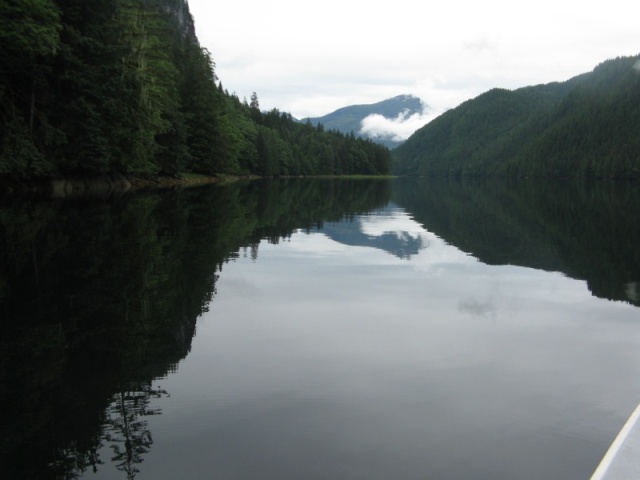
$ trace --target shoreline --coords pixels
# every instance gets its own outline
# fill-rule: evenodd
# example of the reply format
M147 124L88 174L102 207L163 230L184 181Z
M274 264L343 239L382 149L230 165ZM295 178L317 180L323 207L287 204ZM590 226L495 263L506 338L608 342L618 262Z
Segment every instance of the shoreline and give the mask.
M29 196L54 199L59 198L86 197L105 197L148 189L185 188L213 184L224 184L237 181L245 177L237 176L224 176L193 174L179 174L174 176L139 176L107 175L92 177L56 177L50 178L20 179L0 176L0 197Z
M127 193L148 190L175 188L188 188L214 184L223 185L243 180L252 180L263 178L255 175L230 175L226 174L210 175L187 173L174 175L142 176L113 174L83 177L79 176L62 177L18 178L0 175L0 198L24 197L58 199L67 198L103 198L122 195ZM396 178L392 175L337 175L301 176L288 176L279 178L341 178L348 179L383 178Z

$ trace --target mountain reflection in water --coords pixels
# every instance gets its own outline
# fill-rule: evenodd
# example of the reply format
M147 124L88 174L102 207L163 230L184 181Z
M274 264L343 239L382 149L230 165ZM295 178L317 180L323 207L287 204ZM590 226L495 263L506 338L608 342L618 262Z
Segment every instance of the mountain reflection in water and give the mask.
M338 222L324 223L321 228L313 230L322 233L331 239L344 245L377 248L400 258L408 259L429 245L422 232L416 229L416 224L397 205L390 203L385 208L376 210L368 214Z
M6 478L257 478L584 478L589 475L640 395L638 308L640 218L627 214L640 206L637 186L406 180L307 180L297 179L137 194L115 199L44 202L8 200L0 208L0 316L4 333L0 341L0 463Z

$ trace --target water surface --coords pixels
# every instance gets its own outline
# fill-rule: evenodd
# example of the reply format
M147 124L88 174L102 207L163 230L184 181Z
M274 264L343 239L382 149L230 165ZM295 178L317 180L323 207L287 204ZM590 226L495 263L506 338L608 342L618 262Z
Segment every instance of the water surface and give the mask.
M638 189L631 185L519 184L468 182L308 180L254 183L134 196L107 201L25 205L2 209L5 246L3 261L3 362L2 431L5 469L23 478L175 478L490 479L588 478L626 418L640 400L639 260L636 244L640 221L624 213L638 207Z

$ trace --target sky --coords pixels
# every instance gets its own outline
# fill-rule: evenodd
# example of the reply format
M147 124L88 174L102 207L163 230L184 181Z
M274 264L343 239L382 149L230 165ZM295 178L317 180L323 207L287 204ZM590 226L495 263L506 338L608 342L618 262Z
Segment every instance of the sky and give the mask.
M406 137L413 131L447 110L494 87L512 89L567 79L589 71L606 59L640 54L640 4L627 0L591 1L539 0L535 2L450 0L437 2L400 0L385 2L353 0L310 2L295 0L239 0L220 2L209 0L188 0L200 43L211 52L219 79L227 90L242 99L256 91L262 110L278 109L299 118L322 116L344 106L375 103L401 94L410 94L420 97L425 108L422 114L390 120L371 118L366 126L370 132L395 129L400 137Z

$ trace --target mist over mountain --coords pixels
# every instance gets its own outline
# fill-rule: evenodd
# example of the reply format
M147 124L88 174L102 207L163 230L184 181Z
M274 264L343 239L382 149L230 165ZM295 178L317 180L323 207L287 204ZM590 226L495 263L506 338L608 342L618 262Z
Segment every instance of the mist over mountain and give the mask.
M320 117L307 118L300 120L303 122L310 121L312 125L322 124L326 130L335 130L347 134L352 132L357 136L370 139L389 148L394 148L402 143L417 129L426 123L422 118L429 107L417 97L412 95L400 95L374 104L356 105L347 106Z

